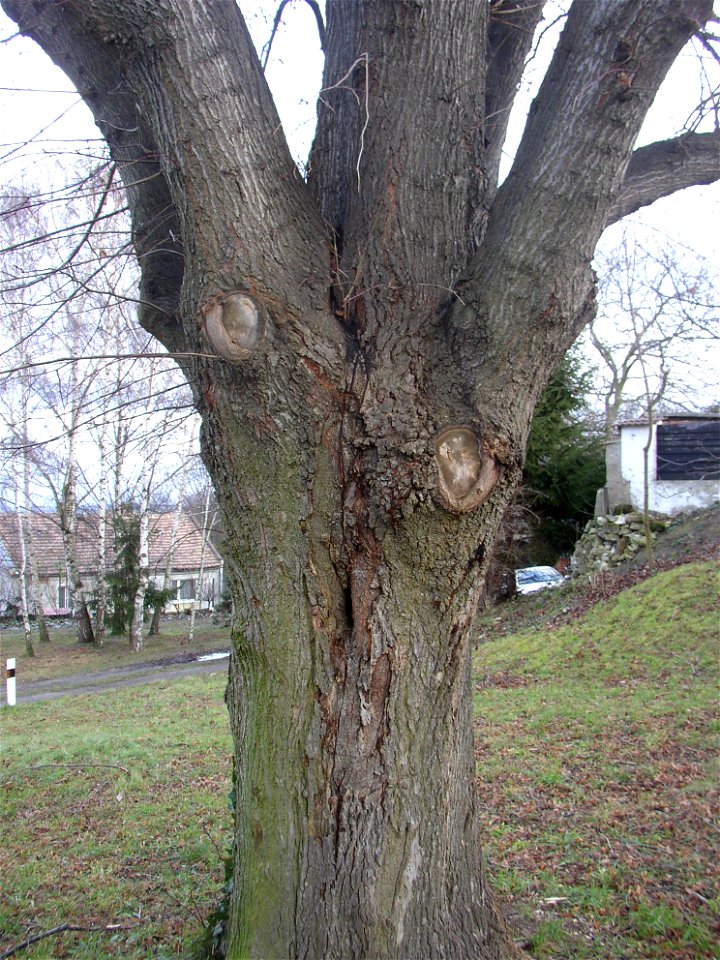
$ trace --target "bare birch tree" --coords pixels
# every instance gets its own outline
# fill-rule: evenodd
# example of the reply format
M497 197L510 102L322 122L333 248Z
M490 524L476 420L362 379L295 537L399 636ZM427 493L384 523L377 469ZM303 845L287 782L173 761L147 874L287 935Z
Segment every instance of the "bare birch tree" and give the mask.
M154 610L148 635L158 635L160 631L160 625L163 602L172 582L173 567L179 529L183 513L183 494L192 464L196 437L195 424L191 423L180 473L176 506L173 512L173 521L171 529L170 538L164 565L160 590L163 600L157 603Z
M623 410L632 410L635 417L646 417L651 397L656 412L659 404L677 410L685 408L698 409L712 396L715 386L712 368L706 368L702 358L716 349L720 334L720 301L718 297L718 279L709 265L692 253L666 245L664 249L648 250L625 234L616 247L599 258L600 286L598 315L588 329L589 354L596 363L600 402L603 407L606 436L610 439Z
M20 554L20 562L18 570L18 575L20 594L20 604L26 654L30 657L34 657L35 653L32 638L32 629L30 619L30 609L28 585L28 567L24 518L25 514L25 505L20 498L20 488L18 484L15 491L15 501L16 519L18 530L18 538Z
M189 629L187 643L192 644L194 640L194 634L197 603L202 604L204 589L205 567L205 558L210 534L215 522L217 514L216 510L211 513L212 489L208 482L205 489L204 506L202 516L201 541L198 575L198 585L196 593L196 599L191 608Z

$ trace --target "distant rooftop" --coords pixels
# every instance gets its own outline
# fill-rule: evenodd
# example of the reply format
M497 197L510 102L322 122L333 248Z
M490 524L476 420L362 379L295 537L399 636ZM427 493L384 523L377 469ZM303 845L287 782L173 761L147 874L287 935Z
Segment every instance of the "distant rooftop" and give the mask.
M654 418L655 424L672 422L693 421L713 421L720 420L720 413L710 412L712 413L683 413L660 415ZM631 426L647 426L648 422L647 418L618 421L615 426L618 429Z
M32 513L31 518L39 577L57 576L65 568L65 557L59 520L56 514ZM201 517L196 518L191 514L183 514L180 519L173 559L173 571L180 572L199 569L202 548ZM99 539L99 518L97 514L79 514L77 520L76 559L81 573L96 575L100 566ZM164 570L171 542L174 514L150 514L150 563L151 575ZM19 567L21 554L17 513L0 513L0 538L12 562ZM204 564L207 569L221 566L221 557L210 541L205 544ZM109 518L106 529L108 553L112 553L113 537L112 522Z

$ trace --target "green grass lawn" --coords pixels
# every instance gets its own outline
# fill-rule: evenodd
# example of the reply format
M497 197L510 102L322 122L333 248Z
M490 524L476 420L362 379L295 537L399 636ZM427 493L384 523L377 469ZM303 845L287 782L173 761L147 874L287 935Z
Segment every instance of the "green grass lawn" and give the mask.
M103 647L78 643L75 631L69 626L50 627L51 643L42 643L34 636L35 657L28 657L25 652L24 636L21 628L4 626L0 631L0 660L4 668L6 658L16 657L18 685L23 681L43 680L74 674L79 674L163 659L190 652L201 653L230 649L229 627L215 623L208 616L197 616L192 644L188 644L189 618L184 617L163 619L159 636L145 636L143 649L137 652L131 651L127 636L118 637L106 636Z
M218 898L223 878L223 858L230 839L230 737L223 697L227 667L220 667L217 674L170 683L160 683L99 695L78 697L2 710L3 749L1 767L3 843L0 852L0 951L34 934L64 923L81 926L119 925L117 929L99 932L68 932L46 939L22 953L23 957L124 958L163 958L175 956L197 931Z
M597 606L575 622L553 629L534 629L484 642L476 651L477 767L485 843L494 883L523 942L539 958L682 959L718 957L717 774L718 611L716 566L705 562L665 572ZM183 954L218 897L223 879L222 857L229 843L230 739L223 698L226 668L213 675L0 710L3 746L0 773L3 839L0 854L0 950L60 924L112 928L94 932L66 931L23 950L22 957L165 959Z

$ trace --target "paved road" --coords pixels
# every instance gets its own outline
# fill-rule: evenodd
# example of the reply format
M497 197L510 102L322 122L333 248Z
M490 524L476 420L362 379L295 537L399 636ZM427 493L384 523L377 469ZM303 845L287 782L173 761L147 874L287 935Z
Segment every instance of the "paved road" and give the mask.
M16 696L18 705L35 702L51 700L66 696L97 693L132 686L176 679L193 675L226 672L229 654L225 654L223 658L201 661L196 660L183 662L169 661L159 663L137 664L107 670L23 683L20 676L17 681ZM0 694L0 703L5 704L5 686L3 682Z

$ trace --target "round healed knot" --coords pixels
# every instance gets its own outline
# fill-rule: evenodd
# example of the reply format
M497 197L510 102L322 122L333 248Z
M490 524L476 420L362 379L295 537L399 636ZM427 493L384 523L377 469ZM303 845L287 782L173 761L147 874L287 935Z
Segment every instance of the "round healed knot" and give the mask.
M435 457L438 470L438 490L442 504L451 512L466 512L474 509L486 499L497 479L497 466L493 457L482 452L479 439L470 428L456 426L448 428L439 434L435 442Z
M226 360L238 361L246 358L253 352L264 336L265 322L262 309L258 303L248 295L237 292L229 292L217 297L211 298L202 308L207 336L215 352Z

